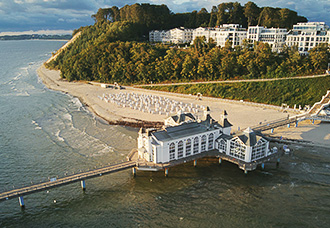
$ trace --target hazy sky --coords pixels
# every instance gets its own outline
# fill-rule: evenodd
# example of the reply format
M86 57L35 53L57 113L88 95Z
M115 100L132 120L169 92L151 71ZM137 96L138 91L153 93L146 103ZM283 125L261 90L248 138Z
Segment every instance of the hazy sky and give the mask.
M172 12L190 12L194 10L199 10L204 7L209 11L212 6L216 6L221 3L230 1L216 0L144 0L140 1L130 0L0 0L0 32L38 30L72 30L87 25L93 24L95 22L91 19L91 15L97 12L98 8L117 6L120 8L126 4L143 3L162 4L166 4ZM299 15L307 17L309 21L324 21L330 26L330 0L253 0L260 7L267 6L285 8L297 11ZM248 1L236 0L243 5ZM236 2L234 0L230 2Z

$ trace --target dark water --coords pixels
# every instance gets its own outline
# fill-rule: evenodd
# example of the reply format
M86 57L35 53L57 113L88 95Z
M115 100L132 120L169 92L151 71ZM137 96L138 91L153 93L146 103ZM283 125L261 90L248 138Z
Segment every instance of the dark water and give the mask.
M292 155L282 157L280 167L276 169L275 164L268 164L265 169L249 173L247 177L234 165L224 162L220 167L215 160L199 161L197 169L190 163L170 169L169 178L165 178L163 173L138 172L136 178L132 177L130 170L86 181L87 191L82 192L78 183L30 195L25 197L26 210L21 210L16 199L0 202L0 227L329 227L330 219L330 154L328 149L291 146L294 151ZM49 90L41 83L36 74L36 69L49 57L51 52L59 48L64 43L57 41L7 41L0 44L0 191L11 189L18 186L45 180L49 177L62 176L66 173L71 173L125 160L125 156L136 144L137 130L118 126L110 126L97 119L82 106L78 99L61 93Z

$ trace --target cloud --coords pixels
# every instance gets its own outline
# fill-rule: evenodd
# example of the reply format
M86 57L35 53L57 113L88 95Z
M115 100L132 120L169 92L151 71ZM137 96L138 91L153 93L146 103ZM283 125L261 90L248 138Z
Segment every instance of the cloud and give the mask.
M202 8L206 8L209 12L212 7L224 2L228 2L228 0L139 0L53 0L0 0L0 31L20 31L28 29L36 30L45 29L74 29L95 23L90 16L96 13L99 8L103 8L117 6L120 8L127 4L141 3L160 4L166 4L172 12L176 13L181 12L190 12L194 10L198 11ZM330 26L330 4L329 0L266 0L251 0L261 7L268 6L286 8L297 11L299 15L305 16L311 21L326 21ZM243 5L249 0L233 0L232 2L237 1Z

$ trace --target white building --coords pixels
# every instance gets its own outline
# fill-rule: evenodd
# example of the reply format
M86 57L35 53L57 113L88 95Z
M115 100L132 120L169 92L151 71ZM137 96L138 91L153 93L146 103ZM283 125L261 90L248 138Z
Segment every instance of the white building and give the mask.
M287 29L283 28L266 28L262 26L250 26L248 29L247 37L249 41L249 42L253 43L256 41L267 43L271 46L273 52L280 52L285 44L287 32Z
M242 45L243 40L247 39L247 34L246 29L237 24L223 24L221 27L217 28L206 28L200 27L194 30L193 35L192 42L192 44L196 37L203 37L203 35L206 39L206 42L209 42L210 38L212 38L214 42L215 42L217 46L224 47L227 40L228 41L232 42L232 47L234 47L238 45Z
M164 30L154 30L149 32L149 41L152 42L161 42L163 43L168 42L169 38L169 34L168 31Z
M219 122L215 121L209 114L209 109L205 110L203 120L198 120L190 113L184 113L180 112L176 115L170 117L165 120L165 125L162 130L150 129L145 129L141 128L138 135L138 152L139 158L142 158L149 162L158 163L166 163L182 159L209 151L213 151L217 153L222 154L247 163L250 163L266 157L270 155L269 147L269 143L266 139L249 128L241 134L234 136L230 135L232 125L228 122L226 110L224 111Z
M330 33L329 26L328 26L323 22L309 22L305 23L299 23L296 25L294 25L292 31L291 29L287 35L286 44L286 45L290 47L292 46L296 46L298 47L298 51L302 54L308 54L309 49L310 50L319 44L323 43L327 43L330 44Z
M181 27L180 28L176 28L169 30L154 30L149 32L149 41L152 42L156 42L169 43L178 44L191 43L192 39L193 31L193 29L188 29Z

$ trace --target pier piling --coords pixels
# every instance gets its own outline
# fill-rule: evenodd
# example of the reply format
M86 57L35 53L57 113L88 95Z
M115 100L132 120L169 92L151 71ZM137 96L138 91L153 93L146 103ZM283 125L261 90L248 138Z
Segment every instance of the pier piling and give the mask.
M23 198L23 196L20 196L19 199L19 203L21 208L24 208L25 206Z
M134 166L132 169L133 177L136 177L136 168Z
M84 192L86 189L86 185L85 180L81 180L81 187Z
M197 160L194 160L194 167L198 166L197 165Z
M168 177L168 168L165 168L165 177Z

